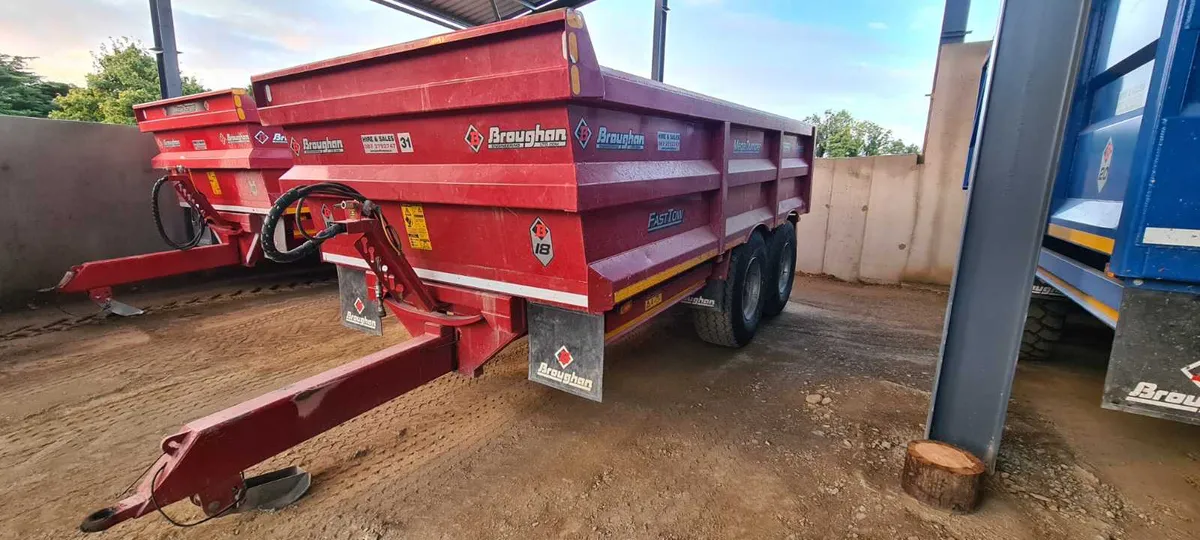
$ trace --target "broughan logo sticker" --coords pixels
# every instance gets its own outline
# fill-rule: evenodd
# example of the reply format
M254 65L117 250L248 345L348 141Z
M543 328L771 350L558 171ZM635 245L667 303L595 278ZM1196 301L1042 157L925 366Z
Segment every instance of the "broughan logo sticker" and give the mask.
M565 346L561 346L556 352L555 357L561 367L564 368L568 367L574 360L573 356Z
M592 135L591 129L587 124L585 119L581 118L575 129L574 134L581 146L581 148L587 148L588 143Z
M303 137L301 146L303 154L323 154L344 153L344 147L343 141L339 139L332 139L326 138L322 140L310 140Z
M260 130L255 134L255 140L260 144L265 144L271 139L264 131Z
M540 124L535 124L534 129L524 130L503 130L495 126L489 128L487 140L487 149L495 150L566 147L568 138L567 128L559 128L543 129Z
M594 386L594 381L565 370L574 362L573 356L566 347L562 346L555 352L554 361L559 366L555 366L550 362L540 362L536 374L548 380L556 382L587 392L591 392Z
M1126 401L1159 407L1190 412L1200 412L1200 395L1195 395L1165 390L1158 390L1158 384L1142 381L1125 397ZM1200 360L1180 369L1183 376L1200 388Z
M624 132L614 132L608 131L606 127L602 126L598 130L596 142L596 148L603 150L643 150L645 145L645 137L643 134L634 132L631 130Z
M222 133L218 136L224 145L249 144L251 140L249 134L241 133L236 134L230 133Z
M375 331L378 327L378 322L370 318L355 314L350 311L345 312L344 320L348 323L364 327Z
M701 307L712 308L716 306L716 300L700 296L689 296L680 301L681 304Z
M472 150L472 151L477 153L480 149L484 140L482 134L476 129L474 125L469 125L468 129L465 135L464 140Z

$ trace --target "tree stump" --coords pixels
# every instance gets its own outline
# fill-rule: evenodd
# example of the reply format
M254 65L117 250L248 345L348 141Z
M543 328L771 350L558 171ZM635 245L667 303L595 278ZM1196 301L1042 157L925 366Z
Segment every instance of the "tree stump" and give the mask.
M908 444L901 482L904 491L922 503L942 509L962 513L973 512L979 501L982 475L986 470L984 463L969 452L949 444L931 440L915 440Z

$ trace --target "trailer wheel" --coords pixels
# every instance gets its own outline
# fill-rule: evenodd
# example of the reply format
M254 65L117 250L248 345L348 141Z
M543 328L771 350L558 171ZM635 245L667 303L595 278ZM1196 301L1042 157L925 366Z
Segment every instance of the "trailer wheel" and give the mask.
M693 312L693 322L699 337L706 342L727 347L741 347L750 342L756 332L762 316L766 293L765 275L769 268L768 255L764 241L760 234L753 234L748 242L731 250L729 274L724 283L724 306L721 311L697 310Z
M768 248L769 263L766 284L766 291L763 312L763 317L774 317L783 311L788 301L793 287L796 259L796 241L795 226L789 221L779 226L772 235Z
M1061 339L1068 307L1067 303L1060 299L1038 298L1031 298L1021 344L1021 357L1032 360L1045 360L1049 359L1052 347Z

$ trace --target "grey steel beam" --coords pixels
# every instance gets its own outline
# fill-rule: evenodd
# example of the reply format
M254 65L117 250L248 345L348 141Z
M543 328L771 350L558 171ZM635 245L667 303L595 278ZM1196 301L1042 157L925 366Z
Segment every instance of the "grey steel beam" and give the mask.
M652 55L651 78L656 81L662 82L664 79L664 69L666 36L667 14L669 10L668 4L668 0L655 0L654 10Z
M469 22L434 8L426 4L409 0L369 0L375 3L407 14L452 30L459 30L477 25L475 23Z
M159 78L160 94L163 99L182 96L182 84L178 61L178 52L173 24L173 18L171 0L149 0L155 53Z
M962 43L967 33L967 25L970 8L971 0L946 0L944 11L941 35L941 44L956 43Z
M977 455L993 468L1001 440L1032 283L1040 249L1069 106L1084 38L1088 0L1006 0L1001 7L1000 24L992 49L977 131L959 259L950 292L939 362L936 370L927 427L927 437L957 445Z

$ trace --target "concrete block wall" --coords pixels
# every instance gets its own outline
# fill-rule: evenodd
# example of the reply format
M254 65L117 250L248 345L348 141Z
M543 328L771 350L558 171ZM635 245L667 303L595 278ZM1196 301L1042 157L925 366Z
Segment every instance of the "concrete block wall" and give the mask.
M990 42L944 45L940 52L923 155L907 155L815 160L811 212L801 217L797 230L798 270L806 273L831 275L843 280L882 283L914 282L949 285L959 250L966 197L962 186L982 67L990 49Z
M168 250L153 227L149 203L152 184L161 173L150 168L150 160L157 152L153 137L131 126L0 116L0 306L22 305L36 294L37 289L53 286L72 265L91 260ZM180 210L164 212L169 232L183 238L183 222ZM174 203L173 195L163 194L163 201Z
M812 211L801 217L797 228L798 270L809 274L828 274L843 280L879 283L897 283L906 280L907 265L913 246L920 193L918 189L922 166L918 164L917 155L906 155L817 160L814 172Z

